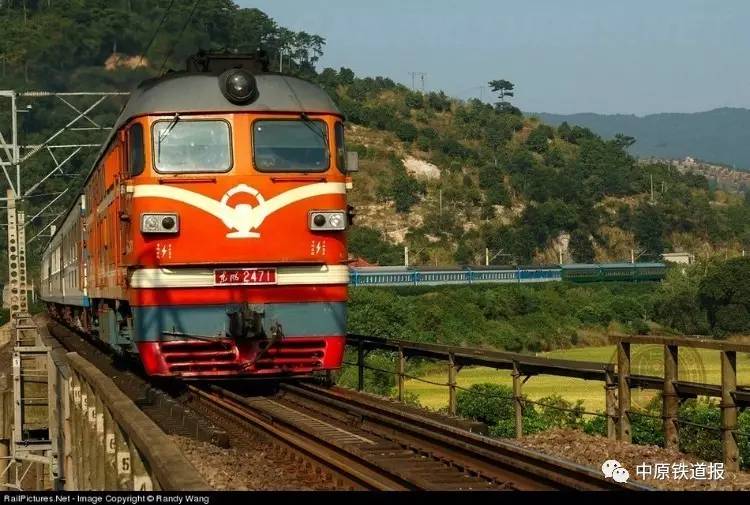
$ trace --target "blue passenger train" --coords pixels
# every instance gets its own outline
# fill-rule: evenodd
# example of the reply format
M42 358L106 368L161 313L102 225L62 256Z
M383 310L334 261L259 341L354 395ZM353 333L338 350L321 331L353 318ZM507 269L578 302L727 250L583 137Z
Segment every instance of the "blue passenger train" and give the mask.
M439 285L493 283L532 283L562 281L579 283L615 281L630 282L659 281L665 277L667 266L663 263L611 263L607 264L576 264L545 266L516 266L462 267L416 267L394 266L356 267L350 268L350 286L395 286L418 285L432 286Z

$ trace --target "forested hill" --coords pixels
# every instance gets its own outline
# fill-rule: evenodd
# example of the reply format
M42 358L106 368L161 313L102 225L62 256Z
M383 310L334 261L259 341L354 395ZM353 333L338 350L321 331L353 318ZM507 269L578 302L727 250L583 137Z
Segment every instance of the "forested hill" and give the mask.
M565 122L586 127L606 138L611 138L620 133L634 137L638 141L628 150L633 154L640 157L655 157L663 159L681 159L688 156L708 162L734 166L739 169L750 170L750 110L742 108L719 108L710 111L695 113L664 113L648 115L641 117L633 115L608 115L588 113L565 115L542 113L532 114L547 123L557 126Z
M373 262L392 264L402 262L403 246L409 246L413 263L432 264L483 263L487 250L492 263L555 263L562 254L564 262L629 260L632 250L642 259L658 258L665 249L705 253L750 250L750 199L712 189L704 177L682 173L672 166L637 163L627 152L634 139L621 135L608 140L586 128L561 124L557 129L525 115L512 105L514 86L501 71L489 85L498 96L496 104L455 100L438 91L419 93L387 78L358 76L348 69L316 68L326 44L321 36L285 29L257 9L240 8L230 0L203 0L197 13L194 0L7 0L0 3L0 89L126 90L142 79L183 65L185 57L201 49L251 52L263 47L270 57L272 71L278 70L279 54L283 49L284 70L317 82L328 91L347 116L348 147L361 153L361 172L355 176L351 200L358 214L349 236L351 253ZM51 102L38 102L21 116L21 143L31 144L41 141L71 118ZM28 213L37 213L49 200L48 196L68 187L77 188L94 155L93 149L40 186L37 196L24 201ZM32 182L50 170L50 159L39 156L24 164L24 175ZM68 205L62 200L31 225L27 235L36 233ZM93 116L101 124L112 124L118 110L116 103ZM73 132L68 140L95 142L86 132ZM31 250L32 264L46 241L37 240ZM9 124L8 112L0 109L0 128Z

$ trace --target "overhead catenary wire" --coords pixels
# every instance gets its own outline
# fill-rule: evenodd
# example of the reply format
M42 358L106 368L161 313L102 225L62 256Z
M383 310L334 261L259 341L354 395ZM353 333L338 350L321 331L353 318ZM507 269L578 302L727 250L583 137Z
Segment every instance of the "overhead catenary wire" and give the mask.
M171 0L167 7L161 19L153 33L148 43L141 54L139 59L138 66L140 66L156 38L168 16L171 10L175 0Z
M159 70L161 74L168 60L172 55L177 45L181 40L188 25L189 25L200 2L200 0L195 0L192 7L190 12L183 25L177 37L167 53L166 53Z

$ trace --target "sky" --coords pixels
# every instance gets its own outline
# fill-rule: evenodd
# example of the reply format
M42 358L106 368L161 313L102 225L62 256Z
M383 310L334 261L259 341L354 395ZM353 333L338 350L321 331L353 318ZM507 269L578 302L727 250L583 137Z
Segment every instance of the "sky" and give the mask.
M322 35L326 40L325 54L317 67L349 67L359 76L384 75L411 87L411 72L426 72L426 90L443 90L454 98L488 98L487 81L504 78L516 84L515 105L528 112L574 113L581 112L644 114L663 112L696 112L721 107L750 107L750 66L748 62L750 1L744 0L477 0L238 0L239 6L259 8L286 28Z

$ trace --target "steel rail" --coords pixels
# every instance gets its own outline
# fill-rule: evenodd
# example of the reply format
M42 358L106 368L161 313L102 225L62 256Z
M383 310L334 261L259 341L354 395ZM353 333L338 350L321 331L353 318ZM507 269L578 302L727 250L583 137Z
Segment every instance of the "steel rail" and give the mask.
M336 410L359 419L366 428L380 434L391 433L399 440L413 446L425 449L435 457L450 461L467 469L497 480L507 480L509 475L525 487L531 483L531 488L545 488L563 490L651 490L650 487L635 483L621 484L605 478L598 472L584 466L527 449L514 444L473 433L442 422L433 416L418 414L401 406L337 388L327 389L306 384L282 385L282 390L289 394L317 404L324 411Z
M300 453L306 458L324 467L361 488L369 490L390 491L402 491L415 489L411 484L398 476L392 475L362 458L355 458L352 454L305 431L279 417L272 417L268 413L254 408L246 399L225 390L212 386L207 390L191 385L188 389L202 402L213 408L219 407L258 428L272 437L278 442Z

